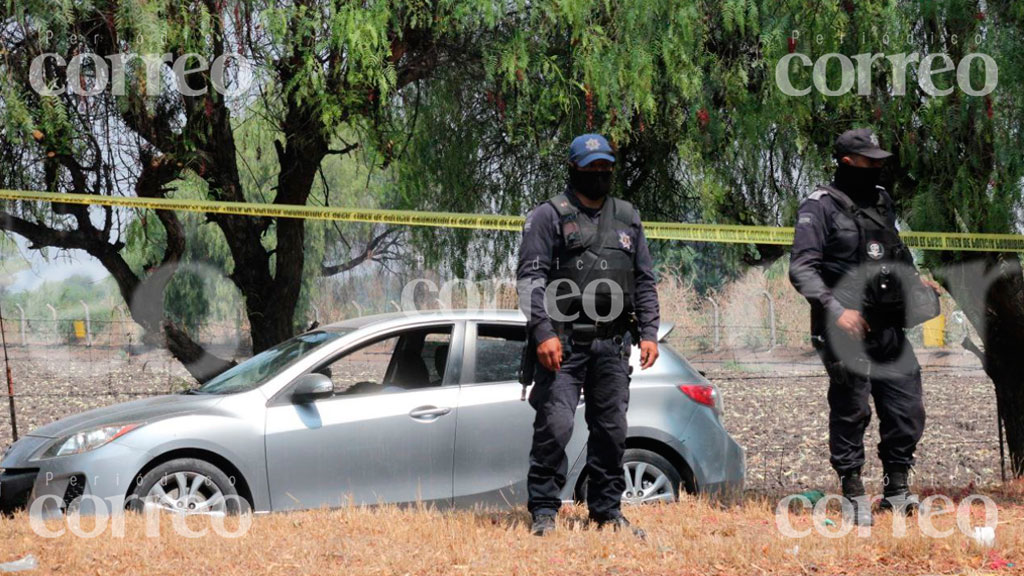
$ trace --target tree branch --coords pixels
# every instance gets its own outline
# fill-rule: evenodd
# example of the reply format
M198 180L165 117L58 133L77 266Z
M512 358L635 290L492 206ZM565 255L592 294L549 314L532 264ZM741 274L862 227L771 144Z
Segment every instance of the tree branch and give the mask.
M381 261L385 260L390 250L397 242L397 238L391 237L399 230L392 228L386 230L380 234L371 239L360 253L346 261L338 264L330 265L324 265L321 271L321 275L326 277L335 275L346 272L369 260L372 261Z

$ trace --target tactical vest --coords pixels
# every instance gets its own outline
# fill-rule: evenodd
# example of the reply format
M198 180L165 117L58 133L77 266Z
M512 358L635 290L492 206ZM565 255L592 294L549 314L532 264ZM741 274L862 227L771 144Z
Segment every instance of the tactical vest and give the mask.
M558 213L564 250L555 255L548 281L549 285L561 279L569 282L558 282L553 304L566 316L580 315L579 321L593 320L586 311L594 310L597 316L608 316L613 310L622 310L624 314L632 311L634 287L634 256L636 247L631 245L632 236L621 236L621 228L631 229L635 210L629 202L616 198L608 197L602 206L597 224L585 214L563 193L548 200Z
M861 207L841 191L831 186L820 186L819 189L827 192L857 225L860 237L858 249L859 265L855 277L842 279L834 288L834 294L844 307L863 310L870 325L872 320L885 324L902 324L906 309L903 286L907 272L907 249L889 219L889 201L884 191L880 187L878 201L875 206Z

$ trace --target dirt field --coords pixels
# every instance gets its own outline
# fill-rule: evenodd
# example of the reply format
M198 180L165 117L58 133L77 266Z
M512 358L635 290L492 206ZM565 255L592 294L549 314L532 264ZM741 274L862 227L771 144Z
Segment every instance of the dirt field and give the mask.
M721 388L725 404L725 426L746 451L748 488L761 494L834 486L835 479L828 466L826 376L814 352L779 349L769 352L733 351L711 355L692 355L690 360ZM122 350L102 348L87 350L77 347L10 349L16 391L19 430L23 433L56 419L94 407L130 400L141 396L173 392L189 385L188 374L164 352L151 352L129 358ZM918 455L917 478L918 484L951 487L992 484L1000 481L999 452L992 385L970 354L921 352L921 363L925 368L923 380L928 421ZM869 481L876 481L881 474L874 448L878 440L877 419L873 419L867 434L868 459L865 474ZM10 444L10 424L6 406L0 408L0 447Z
M697 356L692 359L721 389L725 403L725 426L747 452L747 488L772 493L833 486L837 481L828 464L828 434L827 377L814 351L778 350L772 353L737 352L712 356ZM1001 481L998 434L992 385L975 358L969 353L919 350L926 411L926 428L917 452L916 480L919 485L944 487L995 484ZM877 457L878 420L873 416L865 438L867 462L864 472L869 481L880 481L881 467Z

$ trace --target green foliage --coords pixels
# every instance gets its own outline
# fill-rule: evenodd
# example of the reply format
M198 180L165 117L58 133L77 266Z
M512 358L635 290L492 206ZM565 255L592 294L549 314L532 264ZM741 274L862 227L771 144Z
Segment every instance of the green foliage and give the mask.
M50 281L44 282L32 290L4 294L3 311L5 318L19 318L20 314L15 305L22 306L29 321L42 320L44 327L50 327L51 313L46 304L52 305L57 312L57 320L85 320L85 310L82 305L83 300L89 307L90 318L97 323L121 319L115 309L121 303L113 280L108 279L95 282L89 277L81 275L73 275L60 281ZM66 331L60 330L62 334Z
M113 23L124 48L138 52L189 51L212 53L218 46L241 50L256 63L256 96L238 104L231 119L244 199L272 202L283 166L275 151L293 114L313 111L306 133L323 136L333 149L359 142L358 156L326 156L306 202L320 204L519 214L564 188L567 143L584 131L603 132L619 147L617 192L637 205L646 219L777 225L790 225L800 198L832 170L831 147L836 135L847 128L871 125L899 156L889 175L905 220L916 229L1006 233L1017 227L1023 171L1020 86L1024 86L1024 11L1019 3L939 2L760 0L610 2L603 0L554 0L503 2L476 0L280 3L236 2L218 16L207 3L129 0L115 4ZM929 97L918 89L916 72L907 75L907 96L893 96L892 68L884 58L871 67L868 94L788 96L775 83L775 67L792 48L815 60L824 53L948 53L957 63L969 52L983 51L999 61L1000 87L989 97ZM167 311L189 323L240 296L229 286L236 266L221 228L199 217L181 217L189 239L184 263L204 263L219 272L213 286L184 272L168 290ZM36 129L47 136L37 151L82 155L88 140L65 99L33 97L25 85L0 80L5 138L31 148ZM467 276L509 271L516 234L417 229L408 232L419 263ZM716 286L744 267L743 258L772 258L749 247L657 245L655 250L665 266L688 269L687 278L703 289ZM342 261L373 227L306 223L304 277L295 325L304 323L304 302L317 295L320 264ZM54 33L54 50L70 51L70 38L107 2L5 2L12 19L31 22L38 34ZM202 132L183 134L182 173L172 186L176 197L210 198L222 193L201 168L209 147ZM153 214L137 214L127 220L125 256L139 274L162 260L166 239ZM259 238L275 274L278 224L270 221ZM39 187L42 170L8 169L1 178ZM184 116L171 97L144 100L149 112ZM129 69L130 90L144 89L143 68ZM825 70L827 86L840 86L840 71L835 62ZM794 85L811 85L811 69L793 69ZM979 85L983 74L978 64L970 71L973 85ZM284 62L298 67L281 75ZM129 103L114 99L124 113Z

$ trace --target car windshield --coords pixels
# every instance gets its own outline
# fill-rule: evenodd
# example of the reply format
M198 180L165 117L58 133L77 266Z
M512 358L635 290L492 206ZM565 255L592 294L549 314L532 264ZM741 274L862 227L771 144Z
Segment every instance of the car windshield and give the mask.
M202 394L231 394L252 390L279 373L296 360L326 343L341 337L349 331L319 331L300 335L281 343L222 373L209 381L194 392Z

